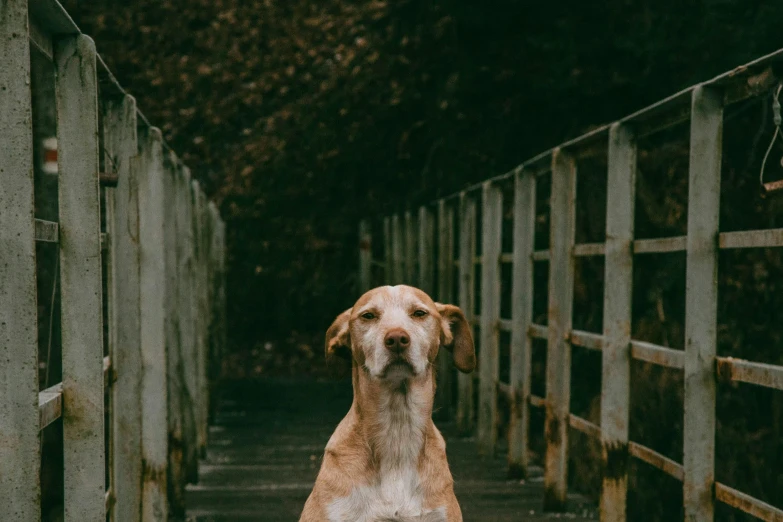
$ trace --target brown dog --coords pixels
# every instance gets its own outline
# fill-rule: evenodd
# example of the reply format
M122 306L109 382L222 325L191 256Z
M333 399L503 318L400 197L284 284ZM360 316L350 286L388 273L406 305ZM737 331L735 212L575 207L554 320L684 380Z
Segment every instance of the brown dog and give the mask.
M299 522L462 522L461 511L453 490L453 481L447 460L444 440L431 419L435 386L433 364L441 346L451 350L455 366L464 373L472 372L476 363L475 350L470 328L463 313L458 307L436 303L425 293L415 288L401 285L378 287L361 296L352 308L339 315L326 333L326 355L351 357L354 395L352 406L329 440L314 488L305 505Z

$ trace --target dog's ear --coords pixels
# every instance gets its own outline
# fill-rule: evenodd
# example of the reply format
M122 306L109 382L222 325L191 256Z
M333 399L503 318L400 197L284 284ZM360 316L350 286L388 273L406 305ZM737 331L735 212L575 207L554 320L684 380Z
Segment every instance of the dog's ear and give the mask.
M449 349L452 353L455 366L463 373L469 373L475 369L476 365L475 348L471 328L464 314L459 307L446 304L436 303L436 307L441 317L441 346Z
M339 315L328 329L325 338L325 354L327 360L337 357L350 360L352 356L351 353L351 345L349 327L350 314L352 309L348 309Z

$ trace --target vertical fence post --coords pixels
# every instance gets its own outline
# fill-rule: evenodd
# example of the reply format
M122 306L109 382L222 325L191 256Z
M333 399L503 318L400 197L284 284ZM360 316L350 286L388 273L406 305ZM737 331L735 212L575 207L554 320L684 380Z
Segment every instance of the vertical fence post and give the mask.
M394 214L391 221L392 233L392 249L391 253L392 259L392 279L388 284L396 285L401 283L404 278L404 241L403 228L399 214Z
M184 499L185 472L184 467L184 408L182 395L181 326L181 318L179 304L181 289L179 258L179 236L180 228L178 162L176 155L170 151L164 159L163 189L164 195L165 283L165 304L167 405L168 413L168 450L167 497L171 514L177 517L184 517L185 512Z
M404 223L404 268L404 277L403 284L416 286L416 248L417 244L416 223L416 219L410 211L406 211L404 215L405 222Z
M178 309L181 336L180 345L180 390L183 421L183 463L186 482L195 482L197 478L197 421L195 407L195 366L196 358L195 343L194 291L192 205L192 189L190 173L188 167L180 165L177 186L177 207L178 273L180 280L179 284Z
M453 299L454 271L454 255L453 251L454 231L454 214L453 207L448 205L445 200L439 200L438 205L438 244L439 248L437 298L441 303L452 303ZM451 355L445 350L441 350L438 359L438 388L437 388L439 403L444 418L450 418L453 400L452 391L453 374L454 370Z
M193 255L193 296L195 339L196 343L194 349L194 406L197 429L196 433L197 441L197 456L206 456L207 427L206 420L206 328L207 324L205 266L206 260L204 244L205 232L203 222L203 215L206 202L199 181L193 180L191 189L192 199Z
M547 372L546 391L546 432L545 493L544 506L546 510L563 510L565 505L567 488L567 460L570 392L571 352L567 337L571 329L574 273L573 251L575 227L576 167L574 160L562 150L556 148L552 155L552 169L549 292L548 317L548 345L546 367Z
M63 425L65 522L96 522L105 518L104 439L102 328L102 297L99 190L98 183L98 107L95 45L89 37L78 35L57 40L55 47L58 134L60 241L62 359L63 385Z
M367 220L361 220L359 227L359 271L358 290L357 294L360 295L371 289L372 239L370 225Z
M513 478L523 478L527 476L528 460L529 402L530 395L532 340L528 333L533 317L533 259L536 207L535 203L536 183L535 175L519 169L514 176L514 203L512 287L512 322L510 364L510 382L513 394L509 432L509 475Z
M418 285L423 291L432 296L434 292L434 226L432 213L427 207L423 206L419 208L418 219L419 230L418 237Z
M500 267L503 200L502 191L493 182L485 182L482 188L482 247L480 343L479 360L479 405L477 439L480 454L490 455L494 452L497 436L498 411L497 406L497 386L499 379L499 331L500 309Z
M226 315L227 311L226 302L226 261L227 249L226 244L227 240L226 235L226 224L220 217L218 212L218 236L217 240L218 250L218 267L217 304L218 322L219 326L218 337L218 344L219 348L218 352L221 362L227 351L227 336Z
M626 522L626 511L628 460L628 433L630 398L630 353L633 281L633 253L636 161L636 146L632 132L625 125L614 123L609 133L605 263L605 279L603 325L601 412L602 452L603 476L601 495L601 522Z
M167 459L168 431L166 367L166 309L165 304L166 272L166 258L164 237L165 199L162 141L161 131L156 128L146 128L140 131L139 142L140 153L133 166L138 173L139 195L140 283L142 380L141 385L142 409L142 522L166 521L168 510L166 498L167 492Z
M219 382L222 357L220 340L221 336L220 309L220 275L221 251L220 218L218 209L214 202L210 202L209 208L211 223L210 270L210 287L211 291L210 300L210 351L208 368L210 372L208 376L210 388L209 413L209 421L213 422L216 411L216 395Z
M111 482L114 499L113 519L119 522L139 520L141 501L141 440L141 349L139 271L139 241L138 170L130 167L138 152L137 142L136 102L130 95L105 101L105 147L118 179L117 187L106 198L112 200L111 206L112 232L109 236L112 255L112 292L113 300L111 324L115 342L111 361L117 377L111 388L113 410L111 430L114 450Z
M0 56L0 119L3 123L3 130L0 134L0 253L0 357L4 369L0 384L0 512L0 520L39 520L41 512L39 470L40 455L38 397L38 364L36 286L36 257L34 237L34 191L30 70L30 53L27 0L10 0L0 10L0 34L11 35L3 38L4 49Z
M475 200L463 191L460 196L459 259L459 306L464 313L469 323L473 329L475 311L475 269L474 260L476 252L476 232L477 208ZM474 393L474 378L472 374L464 374L460 372L456 375L458 379L458 392L456 421L458 430L461 434L468 434L473 430L475 422Z
M714 519L714 479L716 386L714 369L717 341L718 243L723 116L721 92L698 85L692 93L687 244L684 395L684 498L685 520L689 522L708 522Z
M391 284L394 280L394 257L393 242L392 221L390 217L385 217L383 221L384 259L384 271L383 284Z

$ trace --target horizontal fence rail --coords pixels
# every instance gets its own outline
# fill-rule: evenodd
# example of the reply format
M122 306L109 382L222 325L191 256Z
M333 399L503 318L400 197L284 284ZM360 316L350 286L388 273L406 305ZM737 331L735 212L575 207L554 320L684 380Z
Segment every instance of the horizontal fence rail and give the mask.
M437 211L438 217L435 240L419 242L419 249L451 244L448 238L455 237L456 252L446 245L417 255L443 270L458 270L457 281L439 277L432 297L457 303L478 333L479 368L476 375L457 375L457 395L441 397L441 407L455 412L457 425L464 434L476 432L477 450L488 455L496 450L499 397L509 405L508 454L510 477L525 477L529 466L530 408L543 409L545 417L545 509L560 510L566 503L568 428L579 431L601 443L604 472L600 498L602 522L627 521L628 456L648 464L683 483L685 520L705 522L713 520L716 501L765 521L783 521L783 510L715 481L716 388L720 382L745 383L783 391L783 366L717 356L717 297L718 254L725 249L783 248L783 229L719 232L720 194L724 106L771 93L782 81L776 74L783 65L783 49L703 83L682 91L651 106L542 153L512 170L418 209L419 217ZM659 238L636 238L634 227L638 139L690 121L690 150L687 235ZM686 290L685 350L680 350L631 338L631 305L634 292L633 267L635 256L669 254L683 252L686 262ZM684 458L682 464L629 439L632 360L681 371L684 379ZM379 227L370 220L361 222L359 264L363 291L376 284L430 285L431 275L415 271L411 213L388 215ZM577 168L581 159L602 154L607 157L606 241L580 244L574 241ZM577 330L571 326L575 260L592 257L604 258L603 328L600 333ZM602 357L600 426L569 412L572 347L600 352ZM536 182L545 175L551 177L548 249L536 249ZM545 397L531 393L531 357L533 341L547 342ZM533 274L543 262L548 270L547 324L535 324ZM512 194L513 246L509 253L501 250L504 194ZM501 382L497 335L510 332L509 382ZM502 318L500 272L511 264L510 315ZM382 231L383 261L372 258L372 230Z
M41 506L41 448L44 429L61 421L65 521L160 521L184 515L184 486L197 478L197 457L205 451L210 393L217 375L211 367L224 351L225 259L225 226L217 210L163 140L160 130L152 127L103 63L91 39L81 33L57 0L7 0L0 9L0 249L0 521L30 521L48 519ZM39 382L36 248L44 244L58 250L62 381L43 389ZM38 219L35 181L34 126L48 106L56 118L55 161L46 164L44 173L56 174L58 219ZM51 68L51 85L30 86L35 67ZM44 93L36 106L34 87Z

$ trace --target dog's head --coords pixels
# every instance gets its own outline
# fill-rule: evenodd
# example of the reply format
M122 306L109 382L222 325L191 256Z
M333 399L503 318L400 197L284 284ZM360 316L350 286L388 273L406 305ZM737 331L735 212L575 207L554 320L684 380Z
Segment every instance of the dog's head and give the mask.
M364 369L370 378L395 382L422 375L430 370L440 347L445 347L452 352L455 366L464 373L469 373L475 368L476 362L475 350L470 327L462 311L456 306L436 303L423 291L409 286L400 285L378 287L366 293L349 309L338 316L327 331L325 341L327 358L334 357L352 358L359 367Z

